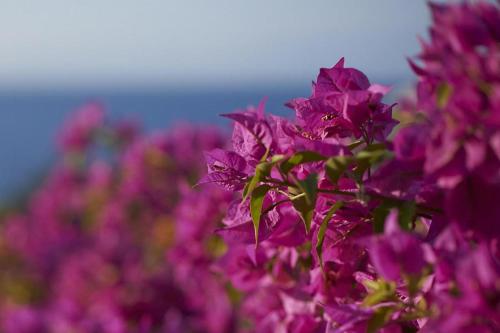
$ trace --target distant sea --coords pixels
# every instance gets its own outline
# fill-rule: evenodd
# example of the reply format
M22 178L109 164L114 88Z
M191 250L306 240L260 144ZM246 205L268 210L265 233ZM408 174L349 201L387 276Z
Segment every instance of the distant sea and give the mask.
M80 91L46 93L20 92L0 92L0 204L17 198L34 186L48 169L55 158L55 136L65 118L78 107L89 101L98 101L104 104L111 119L133 119L141 122L146 131L167 128L181 122L216 124L228 128L228 122L217 114L231 112L236 109L258 104L263 97L268 96L267 111L283 115L293 115L292 111L285 108L282 104L291 98L309 95L309 89L298 88L262 89L240 89L235 91L217 90L172 92L166 91L126 91L101 93Z
M219 114L231 112L237 109L258 104L262 98L267 97L266 111L283 116L293 116L293 111L285 107L284 103L292 98L309 96L311 90L309 86L291 87L280 86L273 88L242 88L230 89L212 88L175 91L167 89L94 92L87 91L43 92L12 92L0 91L0 206L21 197L41 180L55 159L56 154L55 137L63 122L69 114L88 102L97 101L106 106L107 114L111 119L130 119L138 121L146 132L169 128L177 123L214 124L229 129L229 120L219 117ZM403 80L395 85L395 90L386 99L391 103L405 85Z

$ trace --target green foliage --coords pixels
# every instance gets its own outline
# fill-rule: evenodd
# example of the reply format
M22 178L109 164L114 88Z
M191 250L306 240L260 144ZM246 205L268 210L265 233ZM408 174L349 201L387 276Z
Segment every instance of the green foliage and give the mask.
M376 281L370 281L368 280L364 281L364 284L370 291L363 301L363 305L369 307L380 303L386 301L394 299L396 297L395 294L396 287L395 283L387 281L380 279Z
M309 174L305 180L297 180L297 186L300 191L301 192L292 199L292 203L295 209L298 211L302 218L305 226L306 232L309 233L312 219L314 214L314 210L316 205L317 193L318 180L316 174Z
M404 230L411 230L412 228L413 222L416 216L416 203L413 201L405 201L388 198L385 198L379 206L374 210L373 215L373 228L375 233L383 233L386 219L392 209L398 209L398 222L400 226Z
M437 104L440 109L445 108L447 104L452 93L452 88L449 84L443 83L438 86L437 91Z
M375 333L379 331L379 329L386 325L390 319L392 314L395 310L391 307L380 307L375 310L375 311L369 320L367 325L367 329L366 332L369 333Z
M258 243L259 229L262 212L262 208L265 196L271 187L265 184L258 187L253 191L251 195L250 206L250 212L252 217L254 228L256 246Z
M327 159L327 158L320 154L316 152L312 151L301 151L303 152L298 152L294 154L290 157L281 163L280 168L284 174L288 174L294 167L304 163L315 162L323 161Z
M330 180L333 184L337 184L338 180L347 169L353 161L352 156L336 156L328 159L325 166L326 173Z
M392 203L390 201L384 200L383 203L378 206L373 212L373 229L375 233L383 233L384 231L385 221L388 215L389 215L390 209L394 207Z
M392 154L386 149L385 144L380 143L369 145L355 155L356 166L354 170L354 174L355 178L358 183L362 183L364 173L372 167L392 157Z
M344 205L343 201L337 201L328 211L325 217L322 222L318 233L316 246L316 250L320 263L321 267L323 267L322 256L322 248L327 228L329 222L337 210L338 210Z
M401 228L405 230L410 230L412 229L412 225L416 215L416 203L413 201L405 201L398 205L398 221Z
M259 163L256 167L255 174L251 177L249 181L246 185L243 191L243 202L251 195L253 191L258 185L262 181L269 176L273 167L284 159L284 155L274 155L270 161L263 161Z

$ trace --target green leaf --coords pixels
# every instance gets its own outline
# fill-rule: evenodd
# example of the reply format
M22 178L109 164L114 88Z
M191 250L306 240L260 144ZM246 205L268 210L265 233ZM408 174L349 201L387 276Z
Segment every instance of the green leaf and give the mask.
M258 244L259 226L262 212L262 208L265 196L271 187L267 183L256 188L253 191L251 195L250 206L250 211L253 222L255 235L255 239L256 245Z
M272 156L271 159L271 163L275 164L276 163L282 161L285 157L285 155L279 154Z
M261 157L260 162L265 162L267 159L269 155L270 151L270 146L268 146L267 148L266 146L266 150L263 156ZM263 145L265 145L262 142L260 143Z
M371 292L367 295L363 301L363 306L372 306L387 300L392 299L395 295L395 289L396 287L394 283L383 281L385 280L378 280L376 281L372 281L372 284L370 286Z
M291 201L294 207L300 214L303 220L305 227L307 233L309 233L311 223L314 213L314 209L316 205L317 193L317 186L318 182L316 174L309 174L306 179L301 181L297 181L297 185L299 189L303 195L297 195L299 196Z
M363 141L365 140L359 140L355 141L348 145L347 148L352 151L352 150L356 148L365 142Z
M399 211L398 216L398 222L400 226L403 230L411 230L412 228L413 221L415 217L416 213L416 203L413 201L406 201L402 203L401 203L398 208Z
M446 107L447 104L452 93L452 87L445 83L443 83L438 86L437 91L437 103L438 107L442 109L442 108Z
M377 150L373 151L363 150L364 151L360 151L356 156L357 161L365 161L369 163L370 164L375 164L381 161L390 154L387 151L383 150Z
M243 197L242 201L244 201L252 194L254 190L262 179L263 177L262 173L261 172L257 167L254 175L245 186L243 192Z
M307 202L311 205L315 205L317 196L317 192L318 180L317 174L312 173L307 176L305 180L301 181L298 181L298 185L301 190L305 193Z
M416 213L416 205L414 201L401 201L394 199L386 198L373 212L373 218L374 220L373 229L375 233L383 233L385 228L385 221L387 217L392 209L398 209L398 223L400 227L404 230L410 230L412 226Z
M314 212L310 205L307 204L305 197L301 197L292 201L293 207L294 207L296 211L298 211L304 223L305 229L306 229L306 233L309 233L310 227Z
M373 231L376 233L383 233L385 228L385 221L390 212L390 209L394 207L393 206L390 202L386 201L383 202L383 203L374 209L373 214L373 220L374 218L373 227Z
M256 168L264 178L270 175L272 169L278 162L282 161L285 157L284 155L276 155L272 157L270 161L266 161L262 162L259 163Z
M379 281L377 280L372 280L366 279L362 281L362 284L371 292L372 292L378 289L379 283Z
M367 324L367 328L366 332L369 333L375 333L379 331L379 329L386 325L390 319L392 314L394 310L392 307L381 307L377 308L372 316L369 320Z
M320 226L320 228L317 236L316 251L320 262L320 266L323 267L322 256L322 248L327 228L328 223L337 210L341 208L344 204L343 201L337 201L328 211Z
M377 143L366 146L363 150L356 154L356 160L358 167L356 172L360 173L362 171L361 175L367 169L375 164L379 163L384 160L392 156L392 154L387 150L386 146L382 143Z
M221 257L227 252L228 248L227 244L224 241L221 237L217 235L214 235L208 239L206 247L208 253L216 258L220 258Z
M368 145L362 150L371 152L376 151L385 151L387 147L385 143L373 143Z
M243 293L237 289L229 282L227 282L225 286L226 292L230 301L233 305L236 305L240 303L243 298Z
M404 280L406 285L406 288L408 291L409 296L413 298L421 289L423 281L423 277L409 274L405 274L404 276Z
M373 166L391 157L392 157L392 153L387 150L384 144L377 143L379 144L372 144L368 146L364 149L356 154L355 158L356 162L356 167L354 170L354 175L358 183L362 182L363 176L366 171Z
M281 169L284 174L288 174L295 166L305 163L323 161L327 159L327 158L320 154L313 151L301 151L303 152L298 152L294 154L286 160L281 163Z
M327 174L330 180L333 184L337 184L339 179L346 170L352 161L352 158L349 156L336 156L328 159L325 166Z
M243 191L243 197L242 201L244 201L251 195L253 191L260 181L264 180L264 178L270 175L271 171L274 166L286 157L283 155L275 155L271 157L271 161L267 161L261 162L256 166L255 173L250 180L246 185Z

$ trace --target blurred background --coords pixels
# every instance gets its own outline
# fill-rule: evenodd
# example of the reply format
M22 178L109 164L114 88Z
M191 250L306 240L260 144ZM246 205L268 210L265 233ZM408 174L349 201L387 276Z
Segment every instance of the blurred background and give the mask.
M68 113L89 100L97 100L103 103L113 117L139 119L148 130L167 127L176 122L187 122L225 124L217 115L258 102L264 95L269 97L268 110L285 115L291 113L282 106L290 98L308 95L311 83L320 67L330 67L342 56L346 57L346 66L359 68L367 74L371 81L394 86L396 92L411 84L413 77L406 63L406 57L414 55L418 49L417 35L424 35L429 19L425 1L403 0L331 0L303 1L299 0L251 1L217 0L217 7L211 1L193 0L102 1L96 0L77 1L59 0L35 1L2 0L0 15L0 43L2 47L0 58L0 203L29 189L50 164L55 152L54 135Z

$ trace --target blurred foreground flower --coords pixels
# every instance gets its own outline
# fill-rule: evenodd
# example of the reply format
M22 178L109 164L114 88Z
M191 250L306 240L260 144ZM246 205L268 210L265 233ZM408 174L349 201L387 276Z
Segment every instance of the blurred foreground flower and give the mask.
M232 195L209 186L204 188L202 194L192 187L203 171L202 152L223 145L224 138L217 129L208 127L198 128L182 125L173 130L147 135L140 134L137 126L130 123L108 124L104 111L98 104L90 104L77 111L66 123L59 137L63 150L60 158L44 184L31 195L25 211L9 216L2 225L1 244L2 271L0 305L1 331L6 333L73 332L215 332L232 332L235 324L235 315L224 282L213 272L212 265L223 249L220 239L213 234Z

